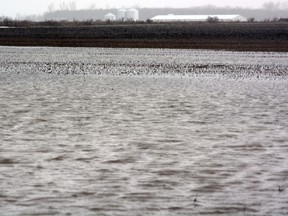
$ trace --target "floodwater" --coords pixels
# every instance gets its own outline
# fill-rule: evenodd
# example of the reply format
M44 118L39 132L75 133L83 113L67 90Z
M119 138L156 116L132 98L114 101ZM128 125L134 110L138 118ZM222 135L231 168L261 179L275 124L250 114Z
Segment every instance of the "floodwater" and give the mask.
M57 48L36 48L0 47L0 216L47 215L140 215L262 215L288 215L288 53L250 53L195 50L181 50Z

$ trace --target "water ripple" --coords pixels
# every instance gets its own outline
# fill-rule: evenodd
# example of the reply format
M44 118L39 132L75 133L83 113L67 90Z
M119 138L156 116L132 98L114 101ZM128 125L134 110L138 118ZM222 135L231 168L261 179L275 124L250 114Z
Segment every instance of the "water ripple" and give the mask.
M287 155L288 151L287 119L288 113L287 53L255 53L171 50L36 48L2 47L0 53L0 183L0 215L28 215L219 215L287 215L288 165ZM13 54L6 56L5 51Z

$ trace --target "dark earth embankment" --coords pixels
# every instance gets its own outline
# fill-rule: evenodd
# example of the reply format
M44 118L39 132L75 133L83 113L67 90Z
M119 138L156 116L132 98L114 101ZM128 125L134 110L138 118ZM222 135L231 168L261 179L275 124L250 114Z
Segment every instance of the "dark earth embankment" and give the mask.
M130 24L106 25L75 27L33 27L11 28L0 28L0 45L5 46L47 46L88 47L123 47L146 48L169 48L204 49L216 49L246 51L279 51L288 52L288 23L260 23L178 23L156 24Z

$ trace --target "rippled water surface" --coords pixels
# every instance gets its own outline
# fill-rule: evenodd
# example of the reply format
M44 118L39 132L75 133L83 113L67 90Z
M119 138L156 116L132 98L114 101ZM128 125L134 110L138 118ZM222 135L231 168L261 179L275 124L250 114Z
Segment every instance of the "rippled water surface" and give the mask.
M34 48L0 47L0 215L8 216L27 215L200 215L288 215L288 210L288 53L248 53L234 52L169 50Z

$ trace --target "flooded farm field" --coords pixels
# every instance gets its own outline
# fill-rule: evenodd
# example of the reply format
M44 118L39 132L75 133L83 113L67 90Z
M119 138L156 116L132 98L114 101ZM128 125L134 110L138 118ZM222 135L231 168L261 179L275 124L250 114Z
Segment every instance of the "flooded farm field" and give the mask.
M6 216L27 215L134 215L166 215L288 215L288 53L235 52L192 50L133 49L0 47L0 215Z

